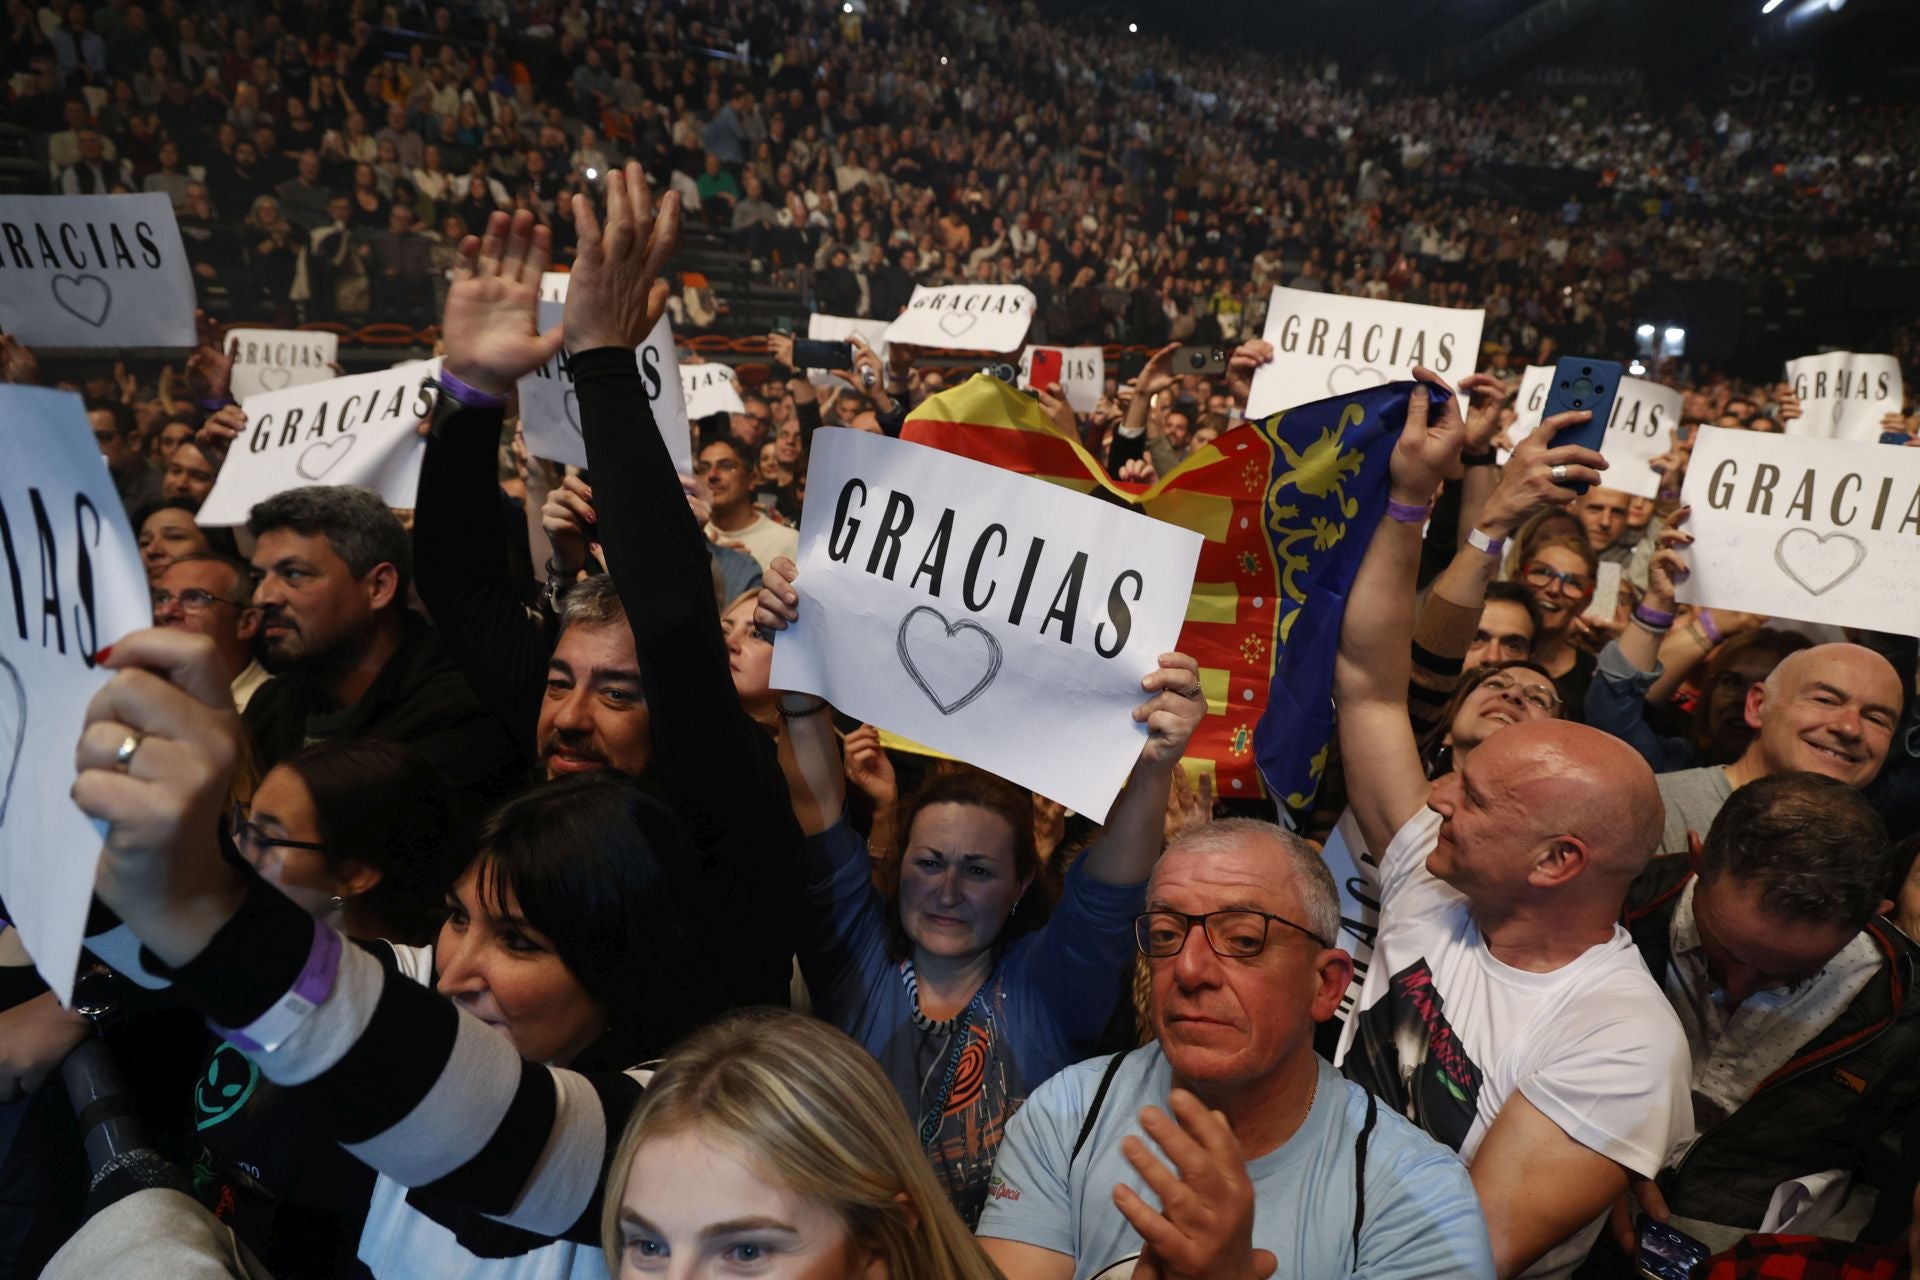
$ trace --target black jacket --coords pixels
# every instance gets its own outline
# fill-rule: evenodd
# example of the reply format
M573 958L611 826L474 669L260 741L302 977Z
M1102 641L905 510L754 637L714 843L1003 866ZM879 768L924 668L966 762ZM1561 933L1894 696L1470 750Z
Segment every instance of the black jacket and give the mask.
M1886 1194L1895 1187L1911 1192L1912 1178L1889 1149L1889 1142L1920 1101L1920 1007L1910 998L1920 951L1888 922L1875 919L1863 931L1882 955L1883 966L1849 1005L1758 1088L1732 1116L1701 1134L1675 1166L1662 1172L1657 1182L1674 1214L1757 1231L1776 1185L1796 1177L1832 1168L1848 1169ZM1655 979L1663 984L1671 963L1670 926L1679 897L1693 877L1685 854L1655 859L1630 888L1622 918Z
M445 650L437 633L425 619L409 611L404 614L400 644L341 726L339 737L379 737L404 743L422 752L440 771L461 802L455 837L469 836L486 811L526 781L529 762L515 746L505 727L484 707ZM255 692L244 713L262 774L307 746L309 718L331 710L316 682L301 672L272 677Z

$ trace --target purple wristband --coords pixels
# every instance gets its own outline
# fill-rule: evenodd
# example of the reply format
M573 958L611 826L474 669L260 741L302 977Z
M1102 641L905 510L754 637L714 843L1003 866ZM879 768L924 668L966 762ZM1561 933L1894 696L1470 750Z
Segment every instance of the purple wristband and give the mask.
M198 399L196 403L203 409L212 412L237 403L230 395L223 397L208 397Z
M435 383L450 398L464 407L475 409L495 409L505 405L505 397L483 391L464 382L443 367Z
M1702 633L1714 647L1723 642L1722 634L1712 619L1710 610L1703 608L1697 611L1695 616Z
M342 955L341 935L317 919L313 922L314 936L309 954L291 989L257 1019L241 1029L214 1028L226 1039L245 1052L254 1053L274 1050L298 1029L301 1022L331 994Z
M1431 504L1421 505L1404 504L1389 498L1386 508L1386 515L1395 521L1408 524L1422 524L1427 520L1431 512Z
M1676 613L1656 609L1643 603L1636 606L1632 614L1635 619L1651 629L1662 630L1670 628L1676 620Z

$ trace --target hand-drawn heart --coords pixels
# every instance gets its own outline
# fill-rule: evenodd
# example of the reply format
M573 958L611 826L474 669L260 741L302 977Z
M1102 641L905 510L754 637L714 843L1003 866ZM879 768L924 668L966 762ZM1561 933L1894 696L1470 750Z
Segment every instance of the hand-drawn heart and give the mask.
M112 301L111 289L105 280L97 276L60 274L53 277L51 287L56 304L77 318L96 328L102 325L110 312Z
M319 441L307 446L296 462L296 471L302 478L318 482L336 466L351 450L358 437L347 434L332 441Z
M1773 556L1779 567L1809 594L1816 596L1823 594L1851 576L1864 562L1867 550L1858 539L1838 531L1819 535L1809 528L1799 527L1785 532L1776 543Z
M1329 396L1339 396L1378 386L1391 380L1372 368L1341 364L1335 366L1329 373L1326 384Z
M28 706L23 683L16 670L6 659L0 657L0 752L4 752L4 760L0 760L0 826L4 826L11 791L24 743Z
M957 337L965 333L975 326L979 317L974 313L954 312L947 312L940 317L939 328L950 337Z
M563 407L565 415L571 427L579 434L582 430L578 416L577 397L577 391L569 388L564 394L563 401Z
M897 634L897 653L907 673L943 715L952 715L979 697L994 680L1002 664L1003 654L999 642L987 629L968 618L951 623L937 609L923 605L910 610L903 618ZM966 677L964 670L950 680L956 661L953 646L947 644L964 632L976 633L984 642L984 672L963 694L953 699L944 698L935 690L927 672L929 668L943 686L962 687ZM924 626L914 630L913 623L923 616L936 622L944 631ZM915 660L911 648L914 644L921 648L926 666Z
M258 380L263 389L272 391L287 388L291 383L291 371L287 369L269 367L259 371Z

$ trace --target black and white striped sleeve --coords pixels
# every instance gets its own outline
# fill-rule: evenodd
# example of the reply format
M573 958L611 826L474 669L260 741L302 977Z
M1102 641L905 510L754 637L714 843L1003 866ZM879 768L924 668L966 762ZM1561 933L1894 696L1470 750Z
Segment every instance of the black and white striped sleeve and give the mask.
M522 1060L506 1038L399 971L392 948L344 946L331 988L272 1048L250 1053L268 1079L284 1086L345 1149L395 1181L534 1233L597 1243L599 1193L608 1156L642 1090L627 1074L585 1075ZM176 995L220 1026L245 1030L295 988L312 946L314 925L302 910L269 886L256 881L243 908L198 958L171 973Z

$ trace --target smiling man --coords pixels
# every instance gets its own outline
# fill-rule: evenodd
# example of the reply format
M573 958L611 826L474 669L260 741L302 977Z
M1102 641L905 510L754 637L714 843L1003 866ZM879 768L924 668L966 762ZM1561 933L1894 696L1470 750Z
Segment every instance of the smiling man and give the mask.
M1900 931L1874 916L1887 911L1888 836L1872 806L1848 783L1806 771L1763 777L1735 790L1709 828L1695 869L1686 855L1656 859L1631 888L1624 920L1685 1030L1693 1054L1692 1093L1697 1139L1651 1183L1635 1183L1637 1205L1721 1250L1762 1227L1779 1188L1797 1179L1820 1178L1843 1190L1850 1181L1864 1181L1904 1202L1905 1189L1874 1149L1884 1136L1898 1133L1920 1103L1920 1006L1909 995L1915 978L1916 948ZM1849 1238L1859 1233L1864 1196L1816 1196L1790 1225L1766 1229Z
M1743 754L1730 765L1705 767L1662 774L1657 781L1667 811L1660 852L1667 854L1687 853L1691 837L1704 834L1734 791L1762 777L1793 771L1820 773L1853 788L1864 788L1880 773L1905 704L1899 674L1886 658L1864 646L1842 643L1814 646L1783 658L1763 683L1753 685L1746 694L1745 719L1756 732Z
M525 766L502 725L482 707L427 620L406 607L412 557L407 532L375 492L352 486L310 486L287 491L253 507L248 526L257 541L251 560L257 578L252 603L259 613L261 657L273 677L257 689L244 712L262 772L316 741L376 735L404 742L427 755L463 800L463 827L524 779Z

